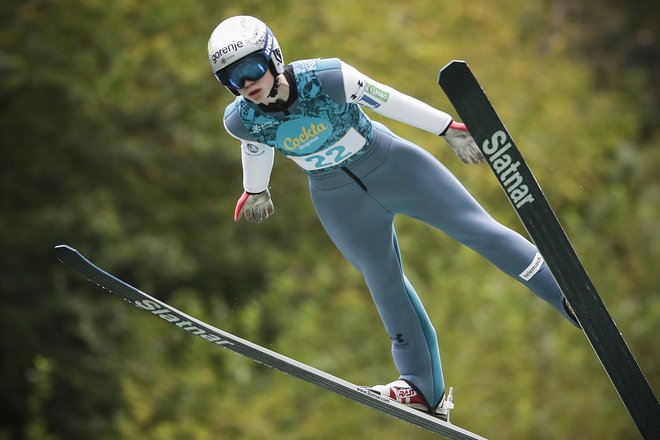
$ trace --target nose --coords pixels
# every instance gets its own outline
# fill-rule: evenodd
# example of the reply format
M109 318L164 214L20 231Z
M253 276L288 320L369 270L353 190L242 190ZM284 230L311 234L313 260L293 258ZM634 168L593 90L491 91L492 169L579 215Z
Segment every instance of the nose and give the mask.
M243 88L248 87L256 82L257 81L246 79L244 80L244 84Z

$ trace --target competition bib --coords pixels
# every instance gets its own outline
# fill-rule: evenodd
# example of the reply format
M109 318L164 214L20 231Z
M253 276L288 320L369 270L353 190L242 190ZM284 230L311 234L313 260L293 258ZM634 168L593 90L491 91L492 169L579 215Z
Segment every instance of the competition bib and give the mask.
M347 132L339 141L325 149L306 155L296 156L288 155L287 157L295 162L302 168L307 171L312 171L319 170L339 165L358 152L365 146L366 140L358 131L353 128L349 128Z

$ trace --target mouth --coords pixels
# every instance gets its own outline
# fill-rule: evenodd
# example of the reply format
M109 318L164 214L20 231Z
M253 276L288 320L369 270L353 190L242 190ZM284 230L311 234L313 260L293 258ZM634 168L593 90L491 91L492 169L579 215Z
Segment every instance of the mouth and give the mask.
M248 92L248 97L251 98L257 98L261 93L261 88L257 88L253 90Z

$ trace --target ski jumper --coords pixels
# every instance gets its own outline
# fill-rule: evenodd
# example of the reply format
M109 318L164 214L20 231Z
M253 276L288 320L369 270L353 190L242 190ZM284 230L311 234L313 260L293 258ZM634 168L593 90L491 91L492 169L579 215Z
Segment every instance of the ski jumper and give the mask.
M436 333L418 295L404 274L393 221L396 214L404 214L433 226L482 255L507 274L521 282L570 320L562 304L563 295L535 246L520 235L495 221L473 198L454 176L427 151L397 136L383 125L373 121L362 111L361 106L435 134L442 134L453 120L449 115L369 78L338 59L315 59L294 62L286 67L284 74L291 86L290 99L275 108L255 104L239 96L225 111L224 122L228 132L241 141L245 191L253 193L264 191L268 186L275 149L293 160L308 174L310 192L318 217L332 240L345 257L363 275L392 343L392 355L401 378L413 386L426 400L429 408L434 409L441 401L445 388Z

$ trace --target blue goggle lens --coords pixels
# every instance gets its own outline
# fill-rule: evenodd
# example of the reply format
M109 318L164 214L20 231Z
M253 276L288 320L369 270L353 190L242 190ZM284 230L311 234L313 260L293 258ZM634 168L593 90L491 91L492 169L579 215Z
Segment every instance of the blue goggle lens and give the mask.
M256 52L245 57L241 60L215 73L216 76L221 83L226 86L235 89L239 89L245 86L245 80L255 81L264 76L268 69L268 62L260 52Z

